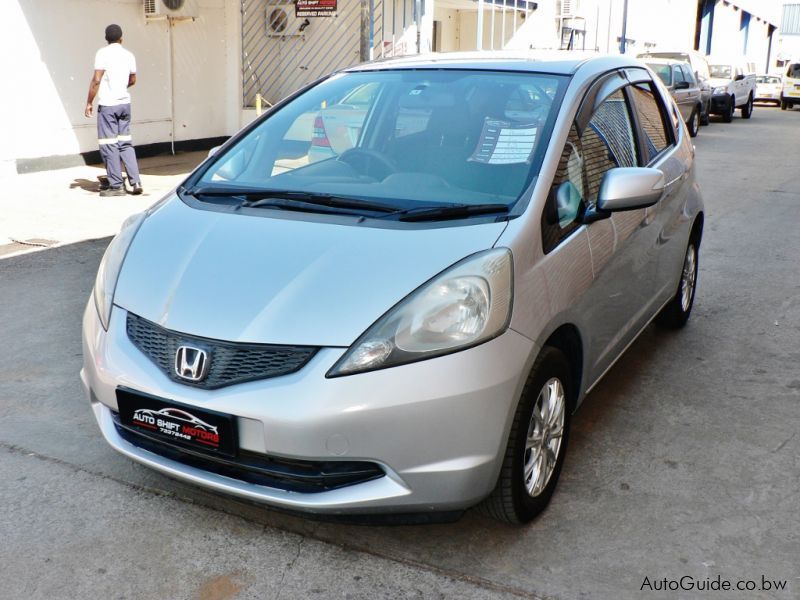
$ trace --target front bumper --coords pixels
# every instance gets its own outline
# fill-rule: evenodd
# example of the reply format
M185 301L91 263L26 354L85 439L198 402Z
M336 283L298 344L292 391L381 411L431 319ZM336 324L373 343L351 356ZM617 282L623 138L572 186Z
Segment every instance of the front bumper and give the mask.
M723 115L728 114L731 110L731 105L732 101L730 96L722 94L723 95L718 95L712 96L711 101L710 111L712 114Z
M84 365L80 376L103 436L113 448L134 460L176 478L224 493L295 510L323 513L400 513L462 509L481 501L493 488L500 468L513 413L534 354L533 342L511 330L491 341L474 348L443 357L359 375L325 379L325 373L342 356L344 348L323 348L302 370L286 376L240 384L217 390L198 389L172 381L128 340L125 327L126 311L114 306L108 332L103 331L91 300L83 316ZM120 386L180 403L235 415L239 434L239 449L251 454L307 461L367 461L380 465L386 475L332 490L307 493L248 482L180 462L137 446L121 436L113 420L117 409L116 390Z

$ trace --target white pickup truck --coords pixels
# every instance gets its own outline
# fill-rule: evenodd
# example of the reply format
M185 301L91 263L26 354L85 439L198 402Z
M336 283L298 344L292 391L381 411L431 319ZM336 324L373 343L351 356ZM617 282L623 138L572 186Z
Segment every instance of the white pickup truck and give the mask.
M731 122L736 108L740 108L742 118L749 119L753 111L753 105L756 93L756 80L755 65L743 59L728 59L708 57L711 78L709 82L712 88L711 113L721 115L724 122Z

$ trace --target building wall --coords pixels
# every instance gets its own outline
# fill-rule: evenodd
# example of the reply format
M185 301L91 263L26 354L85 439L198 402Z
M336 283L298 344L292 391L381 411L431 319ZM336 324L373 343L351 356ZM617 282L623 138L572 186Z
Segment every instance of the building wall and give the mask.
M3 56L15 58L4 62L5 76L15 93L0 97L0 112L15 115L0 138L0 161L6 171L16 159L71 155L97 149L95 120L85 118L83 113L95 52L105 44L104 29L110 23L119 23L123 29L123 43L137 58L137 83L132 89L133 136L136 144L169 141L172 137L171 80L175 83L174 124L176 141L230 135L239 127L239 77L238 58L238 34L231 40L231 31L238 31L239 0L199 0L198 18L193 22L176 22L172 29L173 61L170 57L170 27L167 21L145 21L142 0L1 0L0 5L0 36L3 40Z

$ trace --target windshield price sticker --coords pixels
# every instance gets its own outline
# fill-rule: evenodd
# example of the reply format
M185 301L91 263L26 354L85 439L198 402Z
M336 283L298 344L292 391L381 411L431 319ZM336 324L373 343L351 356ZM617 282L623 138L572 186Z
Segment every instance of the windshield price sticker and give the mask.
M538 127L533 124L512 124L511 122L486 118L478 144L469 160L486 164L516 164L530 162L537 136Z

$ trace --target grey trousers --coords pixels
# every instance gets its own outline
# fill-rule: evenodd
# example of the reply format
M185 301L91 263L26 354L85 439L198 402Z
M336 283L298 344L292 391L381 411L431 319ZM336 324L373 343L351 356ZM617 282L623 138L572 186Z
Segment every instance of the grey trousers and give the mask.
M120 188L123 184L123 179L121 167L124 163L125 169L132 184L140 184L140 176L130 132L131 110L131 104L124 104L113 106L98 106L97 121L97 126L99 150L106 167L109 183L112 188Z

